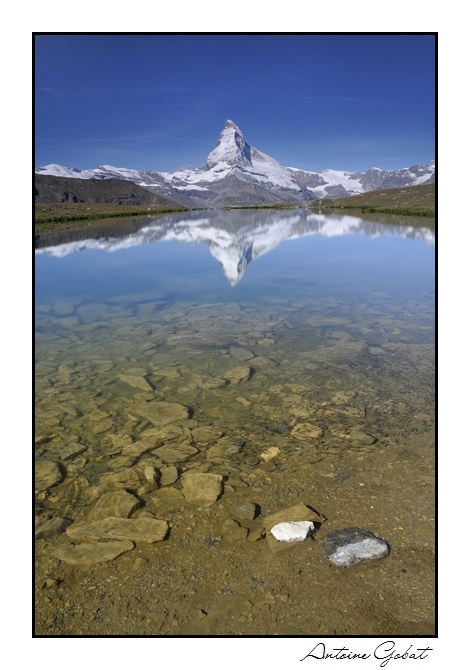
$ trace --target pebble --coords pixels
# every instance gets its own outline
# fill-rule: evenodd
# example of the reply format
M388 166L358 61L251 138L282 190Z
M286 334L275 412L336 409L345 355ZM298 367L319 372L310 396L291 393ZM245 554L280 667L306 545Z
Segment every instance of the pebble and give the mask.
M260 455L260 458L267 462L275 458L281 453L279 448L277 447L270 447Z

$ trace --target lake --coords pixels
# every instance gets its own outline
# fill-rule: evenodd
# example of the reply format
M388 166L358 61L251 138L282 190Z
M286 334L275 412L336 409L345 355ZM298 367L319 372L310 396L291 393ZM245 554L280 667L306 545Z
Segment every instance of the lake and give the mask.
M295 210L191 211L137 220L84 232L41 235L36 244L36 523L37 635L432 635L434 630L434 456L435 264L434 227L425 220L351 216ZM370 531L390 544L389 556L348 569L332 567L321 548L327 533L351 526ZM118 539L117 557L97 558L96 549L113 536L90 535L88 524L104 519L166 520L169 529L163 541ZM262 523L266 516L296 505L306 505L315 512L315 536L288 547L274 543ZM183 485L189 474L218 475L209 481L221 482L213 500L192 500Z

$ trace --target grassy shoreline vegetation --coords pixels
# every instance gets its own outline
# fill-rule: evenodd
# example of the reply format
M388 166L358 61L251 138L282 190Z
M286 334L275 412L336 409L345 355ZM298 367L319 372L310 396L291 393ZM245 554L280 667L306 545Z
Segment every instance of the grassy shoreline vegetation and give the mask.
M404 216L419 216L435 218L435 184L424 184L417 186L371 191L358 195L338 199L318 200L309 204L309 208L314 210L321 209L351 209L358 210L362 213L380 213Z
M35 203L35 232L49 232L74 228L78 226L83 227L85 223L87 227L92 226L94 221L100 221L104 219L116 219L120 222L124 218L151 216L180 211L186 211L184 207L158 206L117 205L109 203Z

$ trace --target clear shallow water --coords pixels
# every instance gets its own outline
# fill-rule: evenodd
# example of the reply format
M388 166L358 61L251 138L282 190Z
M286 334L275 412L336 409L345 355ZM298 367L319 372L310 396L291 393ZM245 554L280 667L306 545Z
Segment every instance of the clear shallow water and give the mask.
M379 224L350 217L311 215L302 209L297 212L200 212L145 221L143 227L128 236L72 241L36 250L36 319L37 429L40 445L39 458L49 458L51 445L72 439L87 445L87 455L79 460L83 468L68 467L67 476L73 478L74 470L94 480L105 468L115 469L115 443L127 444L148 434L167 442L139 411L151 399L183 403L191 411L187 428L168 442L188 439L198 446L188 430L207 425L226 433L241 432L245 421L256 438L242 453L256 460L263 445L272 438L265 425L275 425L280 414L287 436L299 421L316 415L312 403L332 403L333 391L352 395L346 412L361 419L356 426L379 438L371 410L380 395L398 408L403 406L405 388L414 400L408 411L416 413L416 399L423 394L432 402L434 319L434 236L429 229ZM354 446L344 440L348 427L340 411L322 416L323 448L343 450ZM176 464L220 471L220 462L213 468L203 449ZM228 370L238 366L250 367L250 383L226 384ZM123 459L121 465L136 465L132 459ZM387 420L404 419L398 411ZM76 499L79 509L90 501ZM297 394L288 387L298 384Z
M426 537L432 514L432 495L426 487L433 470L432 444L434 387L434 234L430 228L377 223L348 216L312 215L303 210L283 212L267 211L195 212L142 221L142 227L127 235L68 240L42 240L36 254L36 407L37 460L60 463L60 481L37 492L38 512L72 520L84 518L102 493L120 485L139 494L144 509L161 516L166 511L157 500L161 487L144 476L145 467L177 466L179 474L188 470L221 474L226 488L222 499L238 494L251 500L256 489L261 505L268 513L288 505L292 497L317 507L323 498L330 518L348 501L351 511L350 525L370 524L372 511L377 525L388 519L384 533L399 533L398 521L391 522L398 497L415 497L408 521L410 535ZM160 401L181 404L188 408L188 416L160 427L148 417L148 405ZM415 466L389 493L381 473L393 471L408 459ZM263 483L280 472L299 485L287 484L262 503ZM302 479L309 463L319 481L314 500L306 496ZM49 538L48 551L69 541L64 533ZM249 367L249 380L234 380L231 370ZM70 457L63 447L79 444L85 449ZM355 488L350 500L345 482L359 482L364 491ZM151 441L151 450L128 449L140 441ZM416 468L419 464L421 488L416 492ZM277 449L275 457L264 455L269 448ZM179 492L179 479L169 485Z

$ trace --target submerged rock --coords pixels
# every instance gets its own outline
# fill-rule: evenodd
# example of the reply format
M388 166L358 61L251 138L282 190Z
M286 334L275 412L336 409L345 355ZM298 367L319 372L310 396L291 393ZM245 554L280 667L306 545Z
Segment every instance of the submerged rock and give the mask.
M377 438L370 434L360 430L356 429L352 429L349 433L348 438L352 441L362 443L367 445L371 445L377 442Z
M118 377L120 380L128 384L133 387L146 391L153 391L152 387L145 378L144 376L130 375L123 374L119 374Z
M306 441L310 440L314 440L322 437L324 433L323 429L319 426L313 424L307 423L299 423L293 428L291 432L291 436L298 440Z
M253 373L253 369L248 366L240 366L238 367L232 368L225 373L224 378L231 384L238 384L243 383L249 380Z
M199 452L199 450L191 444L183 442L184 443L168 444L153 450L153 454L166 463L172 464L180 462L184 462Z
M86 543L74 545L72 544L65 547L61 547L52 552L52 555L62 561L71 564L93 564L107 562L113 560L122 554L133 549L135 545L132 541L115 540L117 541L110 541L91 543Z
M127 540L140 541L148 543L153 543L165 539L169 528L167 520L142 517L131 519L116 517L109 517L98 521L81 523L75 523L68 527L66 531L67 535L74 540L82 540L89 541L110 539L111 540Z
M74 458L88 449L88 446L80 443L74 442L70 442L64 445L58 450L57 455L61 460L69 460Z
M63 474L59 464L55 461L43 460L45 461L40 461L35 464L35 490L42 491L46 490L63 479Z
M43 521L35 531L35 538L36 540L50 537L56 534L62 533L72 522L71 520L58 517L53 518Z
M143 404L135 405L135 411L142 416L149 420L154 426L159 427L185 420L189 417L189 411L187 407L178 403L159 401L153 401Z
M325 553L331 562L340 567L348 567L356 565L364 561L383 558L389 554L390 550L389 544L385 541L375 536L369 531L364 531L358 528L347 528L341 530L335 531L326 536L323 543Z
M206 375L204 376L198 376L197 380L197 384L200 389L207 390L214 390L222 388L227 385L227 381L228 380L216 377L211 377Z
M239 360L249 360L254 358L255 354L250 350L244 348L232 346L228 349L231 356Z

